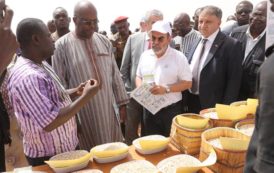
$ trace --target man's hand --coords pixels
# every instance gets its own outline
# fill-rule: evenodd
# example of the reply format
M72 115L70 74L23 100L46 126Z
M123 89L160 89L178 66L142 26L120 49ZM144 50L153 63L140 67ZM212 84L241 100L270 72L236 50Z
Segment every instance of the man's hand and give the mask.
M85 86L87 82L90 82L88 81L81 83L76 89L75 95L77 96L81 96L83 92Z
M92 79L86 82L84 87L83 90L82 94L83 96L87 96L88 98L92 97L98 92L99 88L99 86L97 80Z
M13 15L13 11L7 6L4 6L1 12L1 13L5 15L1 16L0 23L0 61L1 59L0 68L0 69L1 74L11 61L18 47L18 45L16 41L16 38L14 34L10 28Z
M158 85L153 85L151 89L150 90L151 93L155 95L161 95L166 94L166 88L162 86Z
M120 122L120 123L124 123L126 120L127 116L126 109L126 105L123 105L119 107Z

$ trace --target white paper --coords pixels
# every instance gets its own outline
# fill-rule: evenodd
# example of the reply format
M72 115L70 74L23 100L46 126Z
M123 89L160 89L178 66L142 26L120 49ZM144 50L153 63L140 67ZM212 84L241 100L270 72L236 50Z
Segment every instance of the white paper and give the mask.
M169 103L168 99L166 95L153 95L149 90L151 87L151 85L147 84L142 84L141 86L135 89L131 92L131 97L135 99L135 100L149 111L154 115L155 114L160 110L168 105Z

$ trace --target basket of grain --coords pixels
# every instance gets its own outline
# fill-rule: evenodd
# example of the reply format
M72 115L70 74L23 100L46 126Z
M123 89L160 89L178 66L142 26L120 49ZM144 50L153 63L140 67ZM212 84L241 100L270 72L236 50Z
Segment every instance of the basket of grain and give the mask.
M223 119L219 119L215 108L208 108L210 109L205 109L201 111L200 110L200 115L205 118L210 118L210 119L212 122L213 127L235 127L235 124L239 121L235 120Z
M229 105L234 106L243 106L243 109L245 106L247 110L248 108L247 119L249 119L255 118L255 116L256 108L258 104L258 103L257 99L248 99L245 101L240 101L234 102Z
M176 115L178 116L174 117L172 123L170 136L171 142L174 146L182 152L187 154L194 155L199 154L200 147L201 143L201 134L207 129L211 128L212 126L211 122L197 114L185 113L187 114Z
M247 148L249 141L249 137L232 128L226 127L217 127L208 130L202 133L202 139L200 152L199 159L203 160L207 158L212 148L215 150L217 157L217 161L214 165L209 167L211 169L215 172L230 173L242 173L245 161L245 157Z
M150 162L145 160L134 160L120 164L116 166L111 169L110 173L158 173L157 167Z
M59 154L54 156L50 158L50 160L44 162L46 163L57 173L66 173L82 169L88 165L92 154L87 151L83 150L77 150L75 151L71 151Z
M255 120L253 119L244 119L246 120L242 120L238 122L235 126L235 129L246 135L251 137L253 133L255 126Z

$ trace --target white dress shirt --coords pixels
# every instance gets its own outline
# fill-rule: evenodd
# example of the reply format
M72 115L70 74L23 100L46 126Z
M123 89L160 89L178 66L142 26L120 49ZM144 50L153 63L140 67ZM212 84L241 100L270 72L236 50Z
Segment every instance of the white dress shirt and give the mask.
M250 27L249 27L246 33L247 37L246 44L245 52L245 56L243 61L243 63L250 52L259 41L263 36L265 34L266 30L265 30L257 37L255 38L254 39L250 33Z
M198 58L199 58L202 47L202 41L203 39L207 39L207 42L205 44L205 48L203 56L201 58L199 67L198 84L198 91L195 93L192 94L199 94L199 87L200 73L203 68L204 64L209 52L216 37L219 31L219 29L217 30L207 38L203 37L202 38L197 47L194 53L190 64L190 68L193 73L194 66L196 62L197 64Z

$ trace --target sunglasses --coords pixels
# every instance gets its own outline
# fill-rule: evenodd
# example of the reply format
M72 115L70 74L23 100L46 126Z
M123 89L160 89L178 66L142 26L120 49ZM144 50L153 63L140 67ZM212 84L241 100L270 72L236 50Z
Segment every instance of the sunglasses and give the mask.
M75 17L79 19L80 23L82 23L82 24L90 26L93 25L93 26L98 24L99 22L99 20L97 19L86 19L76 16Z

